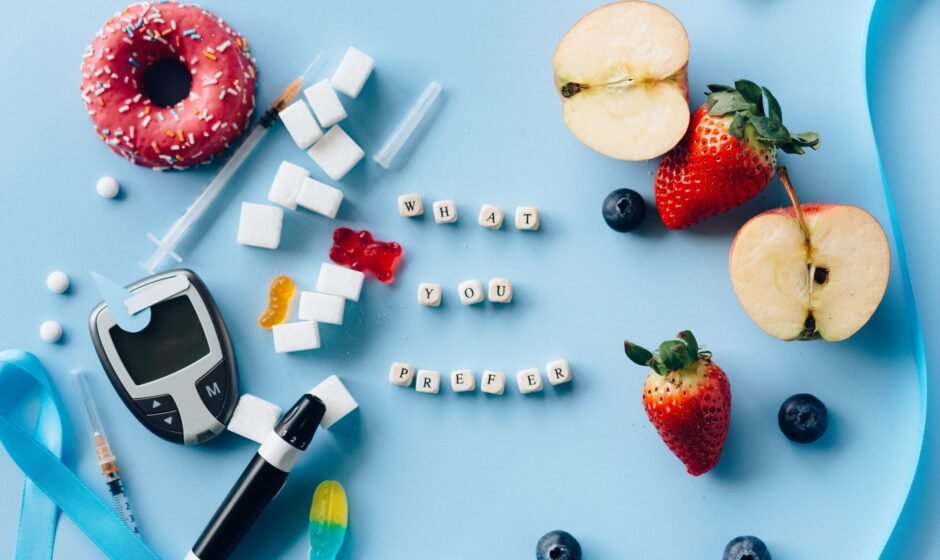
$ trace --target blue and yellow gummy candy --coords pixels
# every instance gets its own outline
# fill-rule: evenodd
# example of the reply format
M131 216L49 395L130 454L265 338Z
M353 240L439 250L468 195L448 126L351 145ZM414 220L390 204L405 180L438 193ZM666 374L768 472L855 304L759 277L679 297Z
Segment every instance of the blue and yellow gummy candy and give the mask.
M348 506L345 491L340 483L331 480L320 483L314 493L310 510L309 521L310 560L334 560L343 545L348 523Z

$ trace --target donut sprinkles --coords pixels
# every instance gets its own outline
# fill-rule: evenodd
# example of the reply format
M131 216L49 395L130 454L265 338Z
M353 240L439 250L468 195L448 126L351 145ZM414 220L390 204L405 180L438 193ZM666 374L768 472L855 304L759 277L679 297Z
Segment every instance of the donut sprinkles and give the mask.
M183 169L201 163L208 163L242 134L248 125L255 106L256 67L246 40L217 16L199 7L170 2L146 3L133 4L111 17L99 31L83 55L81 95L97 135L114 151L135 164L157 169ZM172 106L160 107L149 98L143 88L144 74L154 63L175 60L188 70L192 79L190 93Z

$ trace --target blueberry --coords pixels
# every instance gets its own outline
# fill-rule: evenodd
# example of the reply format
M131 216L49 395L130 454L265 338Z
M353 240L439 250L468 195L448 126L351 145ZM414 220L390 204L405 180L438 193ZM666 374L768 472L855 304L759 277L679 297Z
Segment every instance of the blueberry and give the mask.
M752 536L741 536L735 538L729 542L724 551L723 560L771 560L771 556L765 544L759 538Z
M635 191L626 188L614 190L604 200L602 210L603 217L609 227L619 232L627 232L635 229L641 224L645 216L645 202L641 195Z
M828 413L825 405L815 396L808 394L798 394L792 396L783 402L778 413L778 423L781 430L787 438L798 443L811 443L820 438L828 428Z
M547 533L540 538L537 544L536 555L536 560L581 560L582 556L580 544L571 534L565 531L555 530Z

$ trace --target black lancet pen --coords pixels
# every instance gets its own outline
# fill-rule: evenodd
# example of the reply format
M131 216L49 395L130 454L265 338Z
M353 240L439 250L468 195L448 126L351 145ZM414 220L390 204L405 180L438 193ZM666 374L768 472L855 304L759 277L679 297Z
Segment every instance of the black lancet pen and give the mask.
M223 560L227 558L267 505L283 487L289 473L297 460L310 443L326 411L325 405L319 398L308 393L302 396L290 410L284 414L272 432L263 443L214 515L184 560Z

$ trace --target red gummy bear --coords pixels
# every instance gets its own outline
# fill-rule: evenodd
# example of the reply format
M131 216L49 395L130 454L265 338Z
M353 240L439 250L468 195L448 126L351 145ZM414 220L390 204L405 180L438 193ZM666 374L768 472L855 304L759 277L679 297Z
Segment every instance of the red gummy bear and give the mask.
M402 247L397 242L386 242L374 240L370 232L366 230L358 232L345 227L336 229L333 235L334 244L329 253L330 259L340 265L347 266L358 271L370 270L378 280L386 283L394 281L394 269L399 259L403 254Z

